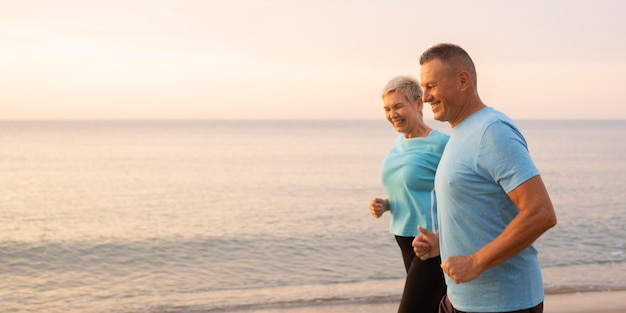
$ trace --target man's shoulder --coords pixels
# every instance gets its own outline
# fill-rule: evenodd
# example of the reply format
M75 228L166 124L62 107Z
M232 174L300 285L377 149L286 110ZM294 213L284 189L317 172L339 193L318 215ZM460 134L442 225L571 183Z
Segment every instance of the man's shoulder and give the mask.
M514 124L512 120L507 115L500 111L491 107L487 107L473 114L472 116L474 119L472 124L476 124L485 126L490 125L495 123Z
M474 130L484 134L485 133L490 132L498 134L502 134L508 132L513 132L521 135L517 126L512 119L505 114L491 107L488 107L476 113L476 118L472 121L471 126Z

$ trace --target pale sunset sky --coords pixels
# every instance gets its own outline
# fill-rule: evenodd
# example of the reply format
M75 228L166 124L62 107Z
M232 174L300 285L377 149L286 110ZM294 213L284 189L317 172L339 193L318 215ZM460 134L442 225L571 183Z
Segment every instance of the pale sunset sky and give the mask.
M469 52L477 66L479 92L484 102L516 119L626 119L626 2L601 0L515 1L275 0L0 0L0 120L51 119L384 119L380 92L385 83L394 76L405 74L419 77L419 56L428 47L441 42L457 43ZM432 118L430 107L424 107L425 118Z

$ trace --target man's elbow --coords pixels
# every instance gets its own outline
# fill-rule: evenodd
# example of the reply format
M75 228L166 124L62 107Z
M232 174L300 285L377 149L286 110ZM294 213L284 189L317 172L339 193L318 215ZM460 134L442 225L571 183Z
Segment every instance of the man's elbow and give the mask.
M542 219L542 223L544 227L545 231L549 230L557 225L557 218L554 210L552 206L550 205L545 211L544 209L544 213L541 219Z
M557 219L556 214L552 214L550 220L550 228L552 228L556 226L557 224Z

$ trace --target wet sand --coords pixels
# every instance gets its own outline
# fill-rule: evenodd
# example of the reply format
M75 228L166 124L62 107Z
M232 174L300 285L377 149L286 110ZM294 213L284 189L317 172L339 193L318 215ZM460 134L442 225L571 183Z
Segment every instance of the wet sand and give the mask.
M544 313L626 313L626 291L607 291L603 292L586 292L555 294L547 294L544 303ZM294 307L259 309L239 312L254 313L394 313L397 309L398 303L365 303L363 304L347 304L325 305L302 307Z

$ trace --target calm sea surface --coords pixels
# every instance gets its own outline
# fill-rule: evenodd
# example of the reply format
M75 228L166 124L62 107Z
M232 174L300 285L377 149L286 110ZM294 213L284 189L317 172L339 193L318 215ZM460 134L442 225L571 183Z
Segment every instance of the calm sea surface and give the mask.
M397 301L402 289L404 273L400 252L388 230L388 215L378 220L371 217L366 203L373 197L385 195L379 178L380 164L397 135L385 121L216 121L16 122L0 121L0 312L226 312L269 306L378 301ZM626 121L521 121L516 122L526 137L532 155L549 190L560 222L537 242L547 291L626 289ZM449 133L446 123L428 122L434 127Z

